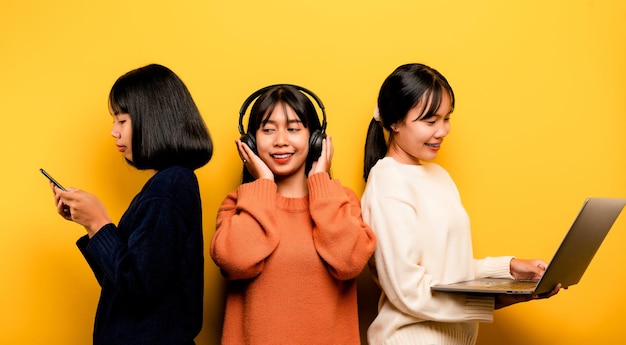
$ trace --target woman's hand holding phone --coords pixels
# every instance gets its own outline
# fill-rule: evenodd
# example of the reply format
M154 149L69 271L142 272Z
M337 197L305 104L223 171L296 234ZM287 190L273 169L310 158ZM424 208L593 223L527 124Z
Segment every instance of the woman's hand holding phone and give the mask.
M72 188L66 189L62 186L44 170L40 170L49 180L55 199L55 203L57 208L57 212L64 218L75 222L84 226L90 238L105 225L112 222L111 221L103 205L97 197L84 191Z
M64 218L68 220L72 220L71 212L69 206L65 205L60 199L60 195L56 192L55 187L62 191L68 191L48 173L43 169L39 169L42 174L49 180L52 191L55 197L55 204L57 207L57 212Z

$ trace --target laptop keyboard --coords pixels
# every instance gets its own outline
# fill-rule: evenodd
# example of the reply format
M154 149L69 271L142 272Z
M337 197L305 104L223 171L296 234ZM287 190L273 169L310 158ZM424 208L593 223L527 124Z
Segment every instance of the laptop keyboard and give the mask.
M517 280L486 280L484 281L475 281L471 282L470 286L475 286L487 289L499 290L508 289L516 289L514 290L523 289L534 289L537 284L537 281Z

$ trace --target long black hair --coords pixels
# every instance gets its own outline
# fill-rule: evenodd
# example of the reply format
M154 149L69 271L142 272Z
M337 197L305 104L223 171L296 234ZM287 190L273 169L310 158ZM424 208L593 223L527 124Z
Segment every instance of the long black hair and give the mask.
M399 66L386 78L381 87L378 98L378 119L374 118L370 121L366 138L364 150L364 166L363 177L366 182L370 171L377 161L385 156L389 145L385 139L384 130L391 131L391 126L404 120L410 110L423 100L429 101L429 106L425 108L420 117L414 120L426 119L434 115L440 106L444 93L448 93L451 100L451 112L454 108L455 104L454 92L445 77L436 70L423 64L412 63ZM391 134L389 140L393 139Z
M210 134L188 89L179 77L166 67L154 63L131 71L118 78L110 90L109 103L113 114L129 114L132 124L132 161L126 160L129 164L141 170L151 169L160 170L177 164L193 170L203 166L210 161L213 151L213 144Z

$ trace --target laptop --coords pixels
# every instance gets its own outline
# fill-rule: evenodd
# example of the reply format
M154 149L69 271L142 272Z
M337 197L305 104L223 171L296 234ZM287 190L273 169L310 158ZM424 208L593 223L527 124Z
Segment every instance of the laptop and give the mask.
M435 291L488 294L540 294L551 291L559 282L565 288L577 284L612 226L626 204L626 199L620 198L587 198L575 220L552 259L540 280L536 281L495 278L486 278L456 283L435 285L430 288Z

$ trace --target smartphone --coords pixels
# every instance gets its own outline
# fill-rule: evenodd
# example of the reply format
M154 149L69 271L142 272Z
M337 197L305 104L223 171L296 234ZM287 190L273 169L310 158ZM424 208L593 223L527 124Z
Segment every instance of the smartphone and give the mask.
M66 189L59 183L49 174L43 169L39 169L42 174L46 177L58 188L64 191L66 191Z

